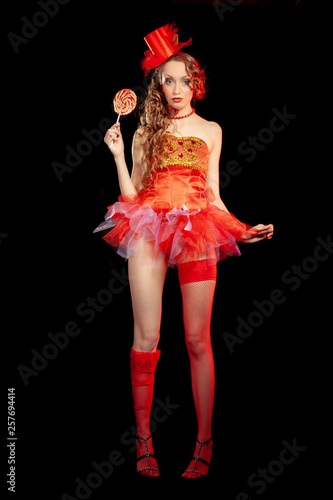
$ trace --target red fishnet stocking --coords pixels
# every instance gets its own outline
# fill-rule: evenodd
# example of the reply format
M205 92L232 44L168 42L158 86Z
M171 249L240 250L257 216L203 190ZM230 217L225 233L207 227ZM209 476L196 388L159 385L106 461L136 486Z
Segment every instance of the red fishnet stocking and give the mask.
M214 361L210 336L210 327L213 301L216 283L213 278L201 281L184 283L181 287L183 303L183 314L186 342L190 359L192 389L198 423L198 441L205 442L211 439L211 426L214 398L215 380ZM208 473L209 466L200 460L192 460L187 470L193 470L194 463L196 472L186 472L183 477L199 477ZM194 456L197 456L200 451L200 458L209 463L212 451L212 440L201 447L197 441ZM197 273L192 277L195 281ZM205 276L200 274L201 279ZM212 270L208 269L210 274Z

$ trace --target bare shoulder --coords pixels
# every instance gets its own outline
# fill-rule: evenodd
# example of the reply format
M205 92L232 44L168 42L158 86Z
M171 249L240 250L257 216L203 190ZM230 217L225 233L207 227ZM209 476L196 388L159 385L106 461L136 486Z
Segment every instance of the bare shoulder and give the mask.
M146 127L144 126L139 126L135 132L134 137L135 139L140 140L144 139L146 132Z
M212 121L209 121L197 115L198 125L208 134L217 135L221 135L222 133L222 129L220 125L216 122Z
M202 138L206 140L207 144L209 144L211 151L216 145L219 149L221 147L222 137L222 128L217 122L211 121L206 120L198 116L198 125L200 126Z
M222 134L222 129L220 125L216 122L210 121L205 120L205 124L208 133L214 136L220 137Z
M135 148L139 148L143 147L146 139L146 128L147 127L141 126L135 131L133 139L133 145Z

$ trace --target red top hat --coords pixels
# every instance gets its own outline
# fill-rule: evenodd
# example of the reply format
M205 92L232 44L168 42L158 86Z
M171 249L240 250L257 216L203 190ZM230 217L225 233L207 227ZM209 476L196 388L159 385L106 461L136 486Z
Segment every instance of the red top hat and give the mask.
M184 47L189 45L193 42L191 37L186 43L178 43L178 34L177 36L178 29L175 24L168 24L159 28L149 34L144 38L150 50L145 51L145 57L142 62L142 67L145 71L145 77L149 72L150 70L157 67L166 61L173 55L180 51Z

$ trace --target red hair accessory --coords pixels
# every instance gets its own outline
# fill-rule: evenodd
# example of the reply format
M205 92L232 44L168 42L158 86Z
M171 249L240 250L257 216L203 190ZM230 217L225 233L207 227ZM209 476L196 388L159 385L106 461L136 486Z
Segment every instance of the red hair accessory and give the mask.
M145 51L145 57L142 62L142 67L145 71L145 77L149 72L150 70L157 67L169 59L173 55L180 51L185 46L191 45L192 41L192 37L186 43L178 43L178 29L175 24L168 24L157 29L149 34L144 38L150 50Z

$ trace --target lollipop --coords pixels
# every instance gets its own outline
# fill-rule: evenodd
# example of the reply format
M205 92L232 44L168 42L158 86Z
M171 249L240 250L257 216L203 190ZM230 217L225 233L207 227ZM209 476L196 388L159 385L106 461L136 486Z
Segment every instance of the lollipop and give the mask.
M121 115L126 115L130 113L135 109L137 102L137 96L132 90L128 89L121 89L115 96L113 102L115 112L118 113L117 123L118 123ZM113 144L113 140L111 146L111 148Z
M132 90L128 89L121 89L115 96L113 101L114 107L115 112L118 113L118 121L120 115L126 115L130 113L135 109L137 101L136 94Z

